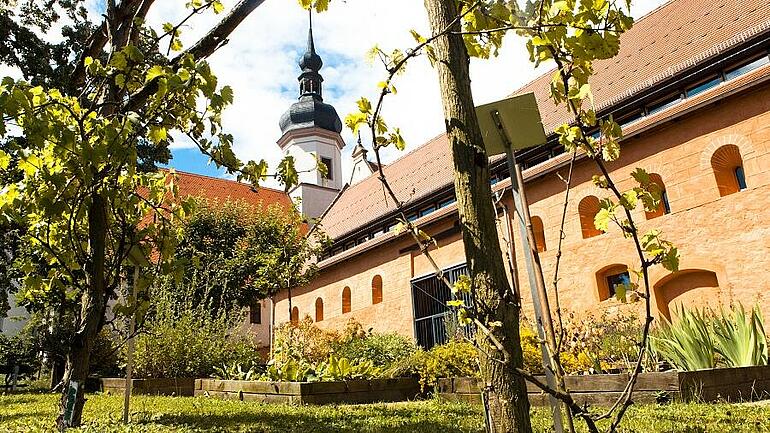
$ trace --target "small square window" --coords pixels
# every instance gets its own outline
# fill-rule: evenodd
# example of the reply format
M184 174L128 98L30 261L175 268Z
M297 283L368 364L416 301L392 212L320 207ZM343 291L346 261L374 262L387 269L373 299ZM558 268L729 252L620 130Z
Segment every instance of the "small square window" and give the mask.
M261 324L261 303L258 302L251 305L249 309L249 320L251 324Z
M627 271L620 273L606 276L607 285L609 292L609 297L611 298L615 296L617 286L630 286L630 280L629 273Z

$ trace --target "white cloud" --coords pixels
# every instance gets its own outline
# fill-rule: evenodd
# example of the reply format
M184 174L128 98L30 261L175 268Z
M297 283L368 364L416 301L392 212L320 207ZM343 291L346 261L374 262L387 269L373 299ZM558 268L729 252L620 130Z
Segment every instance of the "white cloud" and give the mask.
M235 151L241 159L265 159L274 166L282 154L275 143L280 136L278 121L281 115L297 97L299 68L296 63L306 45L307 15L294 0L272 0L258 7L232 34L229 42L211 57L210 62L221 83L231 85L235 91L235 103L224 115L224 127L235 136ZM336 0L328 12L314 16L315 45L326 63L321 72L325 79L325 101L334 105L342 118L355 109L355 102L360 96L375 97L378 83L386 74L381 66L366 64L365 53L376 44L385 49L407 48L415 44L408 31L414 29L423 34L429 34L426 14L421 1L409 0ZM425 59L417 59L409 65L407 72L395 82L399 93L387 99L383 114L389 124L400 127L408 143L408 149L413 149L444 130L443 119L436 73ZM499 57L486 61L471 61L472 86L476 103L484 103L505 97L519 87L544 72L545 68L535 71L529 62L523 39L509 35ZM176 22L187 13L180 2L156 2L148 21L159 28L163 21ZM191 26L183 29L183 39L187 45L200 37L219 17L207 14L191 21ZM634 4L634 16L641 16L660 4L664 0L642 0ZM342 134L348 144L344 154L350 153L354 139L347 130ZM389 161L402 153L392 149L384 155ZM180 140L175 147L190 147L189 143ZM225 1L227 9L234 4L234 0Z

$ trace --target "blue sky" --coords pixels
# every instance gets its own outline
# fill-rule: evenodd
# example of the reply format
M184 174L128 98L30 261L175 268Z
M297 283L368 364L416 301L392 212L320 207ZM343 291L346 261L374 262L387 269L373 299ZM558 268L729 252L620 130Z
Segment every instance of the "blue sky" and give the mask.
M213 162L209 163L208 157L202 154L198 149L190 148L172 149L173 159L169 165L180 171L190 172L215 177L224 177L226 173L224 169L217 169Z

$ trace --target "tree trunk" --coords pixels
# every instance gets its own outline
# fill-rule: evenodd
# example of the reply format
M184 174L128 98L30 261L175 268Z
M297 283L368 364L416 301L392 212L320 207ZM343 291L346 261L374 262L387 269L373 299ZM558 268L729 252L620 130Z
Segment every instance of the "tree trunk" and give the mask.
M106 239L107 221L106 204L102 196L98 193L94 193L91 198L91 202L88 209L89 241L92 262L87 270L88 280L88 286L81 299L81 311L77 329L72 339L69 352L66 361L66 369L64 377L64 387L60 404L60 411L58 422L60 429L64 426L72 427L81 425L83 407L85 403L84 392L85 381L88 377L90 356L93 344L102 326L107 302L105 271ZM79 386L71 421L65 420L66 398L71 381L77 382Z
M488 160L475 112L469 78L469 57L461 35L448 34L437 38L433 44L437 60L435 66L438 72L447 134L454 161L455 188L467 262L471 280L476 311L482 323L500 322L501 326L495 331L509 357L504 363L505 354L489 343L481 331L476 334L481 348L479 352L483 379L488 398L495 433L511 432L528 433L532 431L529 415L529 406L524 379L513 370L524 365L519 334L519 304L512 294L506 274L497 231L489 177ZM443 32L458 15L456 0L424 0L433 35ZM461 30L457 23L453 30Z

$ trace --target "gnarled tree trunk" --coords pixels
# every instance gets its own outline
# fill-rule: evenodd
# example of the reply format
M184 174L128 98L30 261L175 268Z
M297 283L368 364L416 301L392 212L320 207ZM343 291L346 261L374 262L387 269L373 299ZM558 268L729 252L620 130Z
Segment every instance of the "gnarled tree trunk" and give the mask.
M522 367L523 360L519 334L519 304L510 288L506 274L496 226L489 176L488 159L476 116L470 84L469 69L469 57L461 35L447 34L436 39L433 45L437 61L435 65L438 72L447 134L452 151L454 166L455 188L468 268L472 282L476 310L482 323L500 322L501 326L495 331L505 350L500 352L480 331L476 335L482 349L479 353L484 383L487 391L494 433L530 433L529 403L523 378L515 373L515 367ZM424 0L433 35L443 32L458 15L456 0ZM453 30L460 31L460 23L455 23Z

